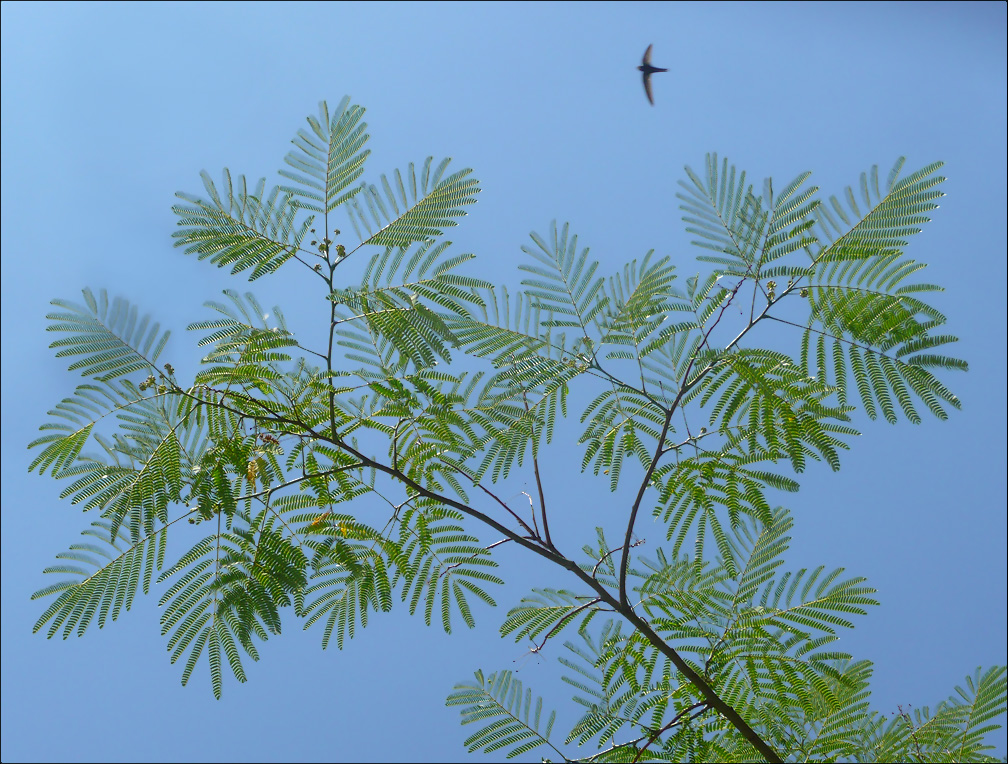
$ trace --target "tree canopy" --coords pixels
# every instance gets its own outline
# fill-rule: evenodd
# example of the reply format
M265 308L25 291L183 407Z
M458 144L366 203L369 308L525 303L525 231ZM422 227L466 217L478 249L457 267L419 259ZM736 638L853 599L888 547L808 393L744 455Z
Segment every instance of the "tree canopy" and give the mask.
M285 609L340 648L378 613L400 606L447 630L474 623L473 603L496 604L493 593L506 579L493 551L510 543L565 570L570 588L535 588L507 611L499 632L538 651L564 634L561 663L582 717L568 733L555 734L554 715L511 670L478 671L446 698L461 711L468 749L598 761L985 760L983 738L1006 712L1006 667L978 668L939 704L888 716L870 706L871 663L837 650L838 633L878 602L867 580L839 569L785 567L794 516L777 501L796 490L809 461L835 469L857 434L852 414L918 424L926 413L944 419L961 404L944 377L968 366L951 353L946 318L929 300L941 287L920 280L923 266L904 253L942 197L939 161L904 175L902 158L882 177L874 166L841 194L822 201L807 172L780 186L765 180L758 188L724 158L708 154L700 173L688 168L676 198L700 252L693 272L652 251L614 270L594 260L567 223L530 237L520 290L488 283L444 235L478 198L474 173L431 158L370 183L362 180L369 154L364 109L344 98L333 111L324 102L295 137L276 186L227 172L216 182L204 171L201 194L178 193L175 246L252 281L297 266L326 298L326 346L316 349L294 337L279 306L266 311L252 294L231 290L207 305L209 317L188 325L204 354L195 377L183 381L163 356L170 333L124 299L85 289L83 304L57 299L48 318L56 349L85 380L49 413L30 469L67 482L63 496L95 514L84 536L46 570L60 580L33 595L50 601L34 628L65 637L118 618L140 592L161 589L162 633L186 683L203 660L218 698L227 673L245 682L243 659L259 660L256 644L281 633ZM553 536L569 509L543 491L539 455L555 441L582 450L581 469L607 477L620 536L599 529L576 550L562 549ZM635 529L643 513L660 523L665 542L646 554ZM516 505L496 488L517 472L536 487ZM192 543L178 559L165 559L169 534ZM353 239L336 228L337 212L349 219ZM360 279L345 279L348 263L362 263Z

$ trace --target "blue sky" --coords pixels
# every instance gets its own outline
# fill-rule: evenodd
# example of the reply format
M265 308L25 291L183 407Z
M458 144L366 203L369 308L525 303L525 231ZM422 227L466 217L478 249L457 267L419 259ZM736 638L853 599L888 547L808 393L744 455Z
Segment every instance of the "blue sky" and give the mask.
M609 272L652 249L695 271L675 192L685 164L700 169L709 150L727 157L757 181L769 175L783 184L806 169L826 195L839 193L877 162L883 174L904 154L907 172L942 159L946 199L908 253L928 265L927 280L947 287L937 298L971 371L948 378L964 405L945 422L857 423L863 431L836 474L819 464L802 476L803 491L787 500L796 518L789 567L823 564L867 576L883 603L843 638L840 647L875 662L875 707L935 705L978 666L1006 663L1006 153L1005 3L683 4L359 4L66 4L2 3L2 559L2 757L4 761L292 760L467 760L456 710L444 707L446 693L476 669L514 668L560 712L558 728L568 729L575 712L553 669L558 649L522 664L523 647L496 635L504 613L531 585L569 586L560 574L511 551L498 558L510 585L498 592L499 609L476 608L478 627L447 636L400 611L377 618L343 650L320 650L318 629L302 632L293 618L248 670L248 685L226 682L223 701L214 701L204 672L183 689L159 633L157 595L142 599L115 623L65 642L30 633L42 607L28 596L47 582L41 572L87 525L79 510L58 499L63 486L27 473L29 443L49 410L76 382L49 349L44 316L53 297L78 300L85 285L124 296L174 330L166 357L190 375L200 354L184 329L224 287L250 287L172 248L174 191L200 192L200 169L274 179L290 140L322 98L334 106L345 94L366 108L371 135L367 180L432 155L472 169L483 185L478 204L449 236L459 250L476 252L480 276L517 287L527 234L566 220ZM314 337L318 298L294 271L250 286L262 303L282 305L295 331ZM553 494L600 513L605 483L580 474L562 445L546 455ZM654 43L656 105L648 105L635 68L646 45ZM578 521L571 521L570 543L591 541Z

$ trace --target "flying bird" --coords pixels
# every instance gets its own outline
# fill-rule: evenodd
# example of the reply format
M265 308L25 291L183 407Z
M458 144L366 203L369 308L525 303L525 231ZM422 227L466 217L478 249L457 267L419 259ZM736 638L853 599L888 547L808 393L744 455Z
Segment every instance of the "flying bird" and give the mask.
M649 44L643 56L642 63L637 69L642 72L644 88L649 102L654 105L651 83L651 75L656 72L667 72L669 69L655 67L651 65L652 44Z

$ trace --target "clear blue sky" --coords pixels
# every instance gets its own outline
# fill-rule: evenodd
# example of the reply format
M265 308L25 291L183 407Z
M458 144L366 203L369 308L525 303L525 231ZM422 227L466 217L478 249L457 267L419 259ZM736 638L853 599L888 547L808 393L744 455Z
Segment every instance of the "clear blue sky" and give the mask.
M41 573L87 524L79 510L58 499L63 486L27 473L29 443L48 410L77 383L49 350L44 317L52 297L78 299L84 285L123 295L175 330L166 357L190 374L199 354L184 328L224 286L249 287L171 247L174 191L200 192L199 171L222 169L273 179L293 135L323 97L334 106L345 93L366 108L372 136L367 179L434 155L473 168L483 187L478 203L450 236L460 251L476 252L481 276L514 285L529 230L545 232L551 219L567 220L609 272L652 248L691 269L694 256L674 195L685 164L700 168L706 151L718 151L758 180L769 175L783 183L807 169L825 193L838 193L876 162L884 173L903 154L909 171L943 159L947 198L908 253L929 265L927 279L948 289L938 298L971 371L948 378L964 405L948 422L868 424L836 475L819 465L804 475L802 492L788 499L796 519L790 566L824 564L870 578L882 602L840 646L875 662L874 697L878 709L937 704L977 666L1006 663L1006 37L1005 3L787 4L385 4L381 3L66 4L2 3L2 739L2 760L466 760L457 711L443 706L446 693L475 669L510 668L525 648L496 637L504 613L532 585L570 585L562 576L514 553L499 558L513 584L498 592L499 609L477 608L478 628L447 636L400 611L377 618L344 651L320 649L318 629L302 632L295 619L263 648L245 686L227 680L222 701L214 702L204 671L183 689L159 634L157 596L142 599L115 623L65 642L30 633L42 605L27 598L48 581ZM295 329L312 336L317 304L298 277L282 275L251 285L262 304L283 306ZM566 469L566 453L551 451L551 489L575 507L597 503L604 484ZM567 730L575 715L547 652L540 666L530 660L521 674L560 714L558 729ZM656 106L647 104L636 67L647 44L668 74L654 76Z

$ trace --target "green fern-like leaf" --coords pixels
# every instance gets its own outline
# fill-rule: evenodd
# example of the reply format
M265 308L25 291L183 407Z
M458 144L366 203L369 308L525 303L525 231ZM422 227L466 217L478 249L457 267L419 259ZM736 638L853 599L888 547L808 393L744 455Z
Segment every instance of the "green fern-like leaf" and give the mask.
M846 402L848 372L852 375L863 405L871 419L880 411L889 422L897 421L897 405L907 419L915 423L921 421L913 400L920 399L938 418L947 418L943 403L958 408L961 402L935 377L934 370L966 370L966 364L955 357L937 354L933 350L958 340L954 336L934 332L947 322L944 315L920 297L927 292L942 291L936 285L906 282L925 266L902 256L909 236L918 232L943 194L938 187L945 178L935 174L942 163L934 163L896 183L903 160L899 160L890 174L885 193L880 193L877 168L873 166L870 177L862 172L859 195L848 187L845 206L833 196L830 206L816 209L819 236L827 243L817 249L809 279L810 320L802 342L803 363L821 380L837 383L842 402ZM832 347L827 360L827 342Z
M648 252L640 263L635 259L625 267L622 274L610 279L605 287L607 310L599 319L601 337L598 344L631 345L641 351L650 336L662 326L669 312L676 309L676 303L681 297L673 287L675 268L668 257L662 257L652 262L653 250Z
M537 261L538 265L521 264L519 268L535 276L523 280L528 295L534 299L541 309L552 314L547 324L552 326L578 328L587 338L587 329L608 304L603 291L603 278L595 275L598 265L596 261L588 261L588 247L578 252L576 235L569 237L569 223L558 230L556 221L552 221L550 242L533 232L531 236L536 247L523 245L522 250Z
M573 623L580 621L580 628L585 628L598 610L592 606L598 599L577 595L569 591L549 589L533 589L531 595L526 595L517 606L509 611L506 619L500 628L501 635L505 636L514 632L516 642L526 638L533 640L545 632L552 636Z
M287 328L281 310L274 306L272 313L265 312L250 292L242 296L232 290L225 290L224 294L232 301L230 305L210 300L205 305L223 316L223 318L193 323L187 328L192 331L206 331L211 332L200 341L200 346L212 345L212 349L202 360L205 367L197 376L195 381L198 386L216 385L223 387L234 385L268 394L285 373L284 366L292 358L285 350L298 345Z
M993 748L984 744L984 736L999 726L988 722L1005 713L1008 702L1008 689L1005 666L996 666L984 671L979 668L966 679L965 687L957 686L955 693L932 712L928 707L902 709L885 724L879 723L868 737L864 754L880 760L908 760L913 757L925 761L946 762L995 761L983 753Z
M464 744L470 752L481 750L487 754L506 749L506 758L513 758L544 745L550 745L549 738L555 719L555 711L551 711L542 726L542 699L536 696L508 671L495 672L484 678L482 671L476 671L475 681L456 685L446 701L447 706L461 706L462 725L477 723L480 728L465 740Z
M746 432L742 431L727 437L719 448L698 451L671 464L659 467L655 472L654 482L660 491L654 514L667 524L667 537L674 541L673 556L678 557L690 533L695 533L694 551L697 564L701 563L708 534L714 538L722 563L730 574L736 574L737 557L732 544L733 531L745 516L755 518L767 526L772 522L772 511L766 496L767 489L796 492L800 485L794 480L779 474L773 467L784 452L769 449L758 442L752 448ZM719 516L719 508L724 508L727 517L723 519Z
M685 192L675 194L681 201L688 232L702 238L692 241L695 245L718 252L717 256L703 256L699 259L719 264L726 274L743 277L755 275L756 261L766 233L769 214L762 201L753 194L751 185L745 186L745 171L737 175L735 167L724 158L719 172L717 154L708 154L706 158L706 173L702 178L687 166L686 172L690 182L678 181Z
M659 438L666 421L666 410L658 406L648 395L611 383L604 392L599 395L587 406L580 419L589 421L578 442L587 444L582 463L582 469L592 463L596 476L601 470L609 475L611 490L615 491L622 469L624 456L628 455L635 459L642 467L647 468L653 457L653 449Z
M451 633L452 613L457 611L469 628L476 626L467 598L473 595L492 607L496 604L484 587L488 584L502 585L503 581L488 571L497 567L486 548L474 537L468 534L450 517L427 519L421 511L406 512L400 525L401 560L392 586L402 579L401 598L409 601L409 611L412 615L423 601L425 623L431 625L436 604L439 608L442 625L446 633Z
M706 404L719 394L708 418L712 426L726 429L745 424L751 450L760 438L769 451L785 453L796 472L804 471L806 455L824 459L835 470L839 469L838 448L848 448L837 435L856 435L857 431L843 424L849 420L850 407L829 405L828 399L835 391L817 380L806 376L798 365L785 355L763 350L748 350L725 354L722 362L703 387L702 404Z
M390 249L373 259L359 288L336 290L329 298L339 306L349 308L350 312L341 310L336 319L339 343L353 352L348 357L388 374L394 373L410 362L418 369L432 367L440 360L451 362L448 346L457 347L459 343L450 326L448 316L464 312L466 302L480 303L481 299L474 290L488 286L485 281L451 272L473 256L467 255L447 258L443 256L450 242L441 242L436 245L427 242L405 257L405 251Z
M80 637L97 615L98 628L103 628L108 618L115 622L123 608L130 610L138 587L147 594L154 571L162 568L165 551L166 528L162 527L153 533L145 534L136 526L129 528L121 526L113 533L111 521L103 518L94 521L82 534L95 540L71 545L68 551L57 555L58 559L69 561L45 569L44 573L69 575L73 577L34 592L32 599L58 595L32 628L36 632L48 623L50 638L62 627L65 640L75 628Z
M342 649L346 639L354 638L358 624L363 628L367 626L370 611L391 611L392 573L389 569L387 544L381 535L372 529L349 518L340 520L334 515L326 519L327 524L339 533L314 551L312 575L303 595L307 602L301 609L306 617L305 630L325 617L321 646L326 649L335 631L337 648Z
M513 301L505 288L488 292L485 306L479 306L468 314L450 319L452 328L460 344L478 357L489 357L498 371L494 374L473 380L480 387L475 393L477 401L468 412L485 433L483 446L484 458L476 473L477 479L489 471L495 479L509 474L514 464L521 465L530 448L534 455L542 443L551 442L557 417L566 416L566 401L570 381L586 370L584 359L560 332L556 332L534 300L520 293Z
M585 713L572 729L566 740L582 746L594 739L600 747L610 745L597 756L602 761L618 761L662 758L670 737L681 733L680 724L689 725L705 713L705 706L689 693L690 685L681 682L668 660L651 644L631 632L625 636L617 623L610 621L603 625L596 637L583 629L579 632L580 642L569 641L564 644L571 656L561 657L560 662L575 673L562 678L583 694L574 696L574 701L585 707ZM664 729L666 739L659 739L656 730ZM629 736L628 742L618 743L617 737Z
M433 157L428 157L418 174L412 162L405 177L397 170L391 182L383 175L381 179L382 191L377 186L364 184L359 188L360 192L347 202L346 208L348 216L363 244L385 247L404 248L419 242L428 242L442 233L445 228L457 225L457 218L466 215L465 206L475 203L480 186L469 168L443 176L451 159L444 159L432 170Z
M65 333L65 338L52 342L50 348L59 348L56 357L80 357L67 368L72 371L79 370L82 375L106 382L134 372L154 369L156 362L169 338L170 332L161 332L159 323L151 324L148 316L138 317L137 308L122 298L114 298L110 305L107 293L102 289L97 299L89 289L83 289L85 306L62 300L51 301L62 311L47 314L47 331Z
M262 640L280 632L279 608L290 605L292 595L304 588L306 557L289 539L276 531L266 511L252 518L241 518L233 530L221 528L219 515L217 532L200 541L160 576L159 581L178 579L161 598L163 635L171 634L167 645L173 663L189 651L182 677L184 686L206 648L214 696L220 699L222 691L222 649L236 679L242 683L246 679L238 647L254 660L259 658L252 637Z
M179 229L173 235L176 247L183 247L186 254L197 254L199 259L208 259L220 268L230 266L233 274L251 269L250 281L275 271L296 254L312 223L311 216L297 224L298 205L289 191L276 187L266 193L266 178L261 178L254 188L250 189L244 175L233 180L229 171L224 169L220 190L205 171L200 174L209 199L182 192L175 195L187 203L173 206Z
M41 427L51 433L32 441L29 447L46 446L31 464L31 469L50 470L54 477L73 480L61 495L88 510L99 508L103 517L111 519L111 537L116 537L123 522L152 534L156 522L167 523L167 505L181 500L183 461L188 467L199 454L201 428L178 413L183 402L181 396L167 392L147 395L128 381L98 386L85 384L78 388L74 397L65 400L49 413L58 419ZM110 440L94 430L95 423L112 414L119 420L120 431ZM82 453L82 449L92 435L104 451L99 455Z
M369 137L366 122L362 122L365 110L361 106L350 103L350 98L345 95L331 115L325 101L320 101L318 117L308 116L310 130L300 129L292 141L296 148L287 154L284 161L292 170L280 169L280 175L292 181L292 185L285 186L281 189L296 199L298 206L315 212L328 214L359 192L360 188L351 186L363 174L363 166L370 151L363 148Z

